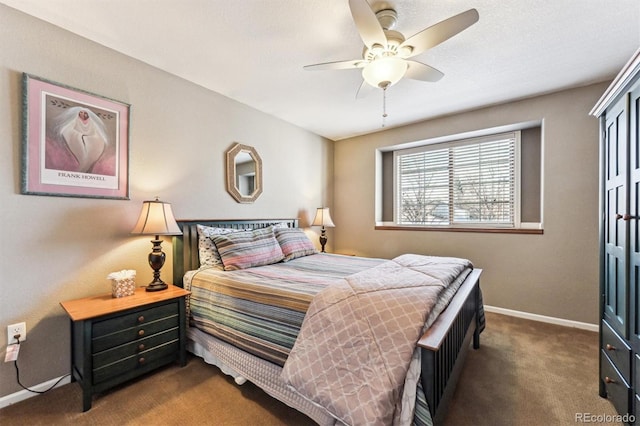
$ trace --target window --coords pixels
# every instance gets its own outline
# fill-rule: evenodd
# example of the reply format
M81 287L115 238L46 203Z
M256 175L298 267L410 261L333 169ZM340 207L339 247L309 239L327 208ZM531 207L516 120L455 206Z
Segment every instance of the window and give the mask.
M394 151L394 221L395 225L438 227L450 227L511 228L520 227L520 160L520 131L506 133L450 142L425 145L414 148Z

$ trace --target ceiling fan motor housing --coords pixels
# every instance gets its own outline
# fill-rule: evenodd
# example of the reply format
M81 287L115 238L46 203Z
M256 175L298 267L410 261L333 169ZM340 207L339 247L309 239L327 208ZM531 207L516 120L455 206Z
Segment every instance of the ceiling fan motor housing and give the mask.
M400 50L399 47L404 41L404 37L400 32L392 30L385 30L384 32L387 39L387 42L385 46L379 44L375 44L369 48L365 46L363 53L363 59L369 62L379 58L399 55L406 58L411 52L411 50L404 47Z

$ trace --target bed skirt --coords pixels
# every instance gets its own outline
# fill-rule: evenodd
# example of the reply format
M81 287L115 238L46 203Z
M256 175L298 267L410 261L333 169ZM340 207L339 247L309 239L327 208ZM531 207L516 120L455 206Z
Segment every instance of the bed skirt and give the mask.
M189 327L187 333L188 340L187 349L194 354L202 358L209 364L215 365L220 368L223 373L233 377L240 385L245 379L250 381L273 397L291 407L303 413L322 426L341 424L324 409L310 402L286 386L281 377L282 367L238 349L208 334L193 327Z

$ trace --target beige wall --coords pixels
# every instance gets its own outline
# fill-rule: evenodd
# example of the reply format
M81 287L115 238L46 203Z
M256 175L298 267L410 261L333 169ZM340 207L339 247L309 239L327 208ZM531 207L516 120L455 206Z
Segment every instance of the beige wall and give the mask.
M597 84L588 87L561 92L445 117L386 131L337 142L335 146L334 202L332 213L336 226L333 237L335 249L340 252L388 258L407 252L470 258L477 267L484 270L481 280L485 303L497 307L594 324L598 322L598 120L587 114L605 89L607 84ZM542 120L544 193L543 202L544 235L525 235L375 230L375 161L376 149L397 144L517 123Z
M137 269L140 283L151 282L151 271L146 262L151 246L149 237L130 236L143 200L157 196L172 203L177 218L216 218L301 217L309 223L317 207L331 202L333 142L327 140L69 33L0 5L0 176L0 223L3 231L0 253L0 348L4 355L6 326L17 321L27 321L28 337L20 352L21 379L25 385L36 385L69 372L69 322L59 305L61 301L110 291L107 273L127 268ZM25 72L131 104L130 153L130 201L20 195L21 107L21 79ZM235 141L254 146L263 160L264 192L254 205L238 204L225 192L224 151ZM0 398L21 390L15 382L15 372L12 363L0 363ZM171 245L168 238L163 245L169 258L162 272L163 278L171 277Z

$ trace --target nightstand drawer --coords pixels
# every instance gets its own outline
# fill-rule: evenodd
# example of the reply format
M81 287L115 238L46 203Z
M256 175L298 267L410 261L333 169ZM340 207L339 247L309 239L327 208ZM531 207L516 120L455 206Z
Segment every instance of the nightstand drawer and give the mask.
M109 364L101 368L94 369L93 374L93 383L98 384L102 382L138 369L143 369L149 365L153 365L157 361L167 361L164 359L177 359L179 351L179 340L177 339L154 348L126 358L112 364Z
M624 378L627 383L630 383L631 379L631 349L610 326L606 321L602 321L602 349L607 355Z
M631 390L628 384L616 369L609 358L603 354L601 358L601 366L602 376L601 378L604 382L608 399L610 399L618 412L622 414L629 413L630 411L631 395ZM603 353L606 351L602 350Z
M132 342L140 339L178 326L179 322L178 314L177 313L166 318L150 322L137 326L129 328L100 337L92 339L92 343L93 347L92 352L94 354L123 344Z
M94 322L93 327L92 334L94 338L106 335L116 331L137 326L151 322L171 315L175 315L178 311L177 302L173 302L150 309L143 309L127 314L101 321Z
M128 343L106 350L97 353L93 355L93 369L101 368L107 365L154 348L163 344L179 339L179 328L177 326L168 330Z

